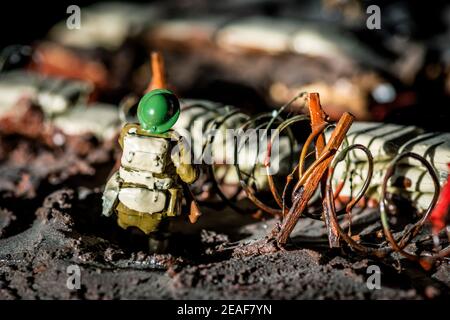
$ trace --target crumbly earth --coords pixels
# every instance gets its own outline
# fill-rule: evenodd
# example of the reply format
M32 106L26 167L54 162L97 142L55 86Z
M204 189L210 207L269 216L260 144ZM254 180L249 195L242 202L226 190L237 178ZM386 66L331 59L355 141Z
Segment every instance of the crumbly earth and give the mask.
M238 225L239 217L229 213L229 224L221 226L225 233L212 232L215 217L227 215L227 210L206 212L200 225L190 229L187 222L179 221L178 229L186 232L177 232L175 228L170 250L172 254L152 255L145 253L144 244L139 237L130 237L130 233L120 230L111 219L100 217L101 192L97 190L63 188L48 195L36 211L31 225L19 227L22 213L3 209L0 213L1 231L5 234L0 241L0 299L160 299L241 299L417 299L449 296L449 264L442 264L427 274L415 265L401 263L403 272L399 273L390 265L357 257L348 257L327 250L323 244L308 244L312 249L299 248L270 254L242 257L234 257L230 249L259 237L272 227L274 221L257 221L244 225ZM370 290L367 286L367 267L372 264L380 266L382 273L381 290ZM67 268L72 265L79 265L81 272L81 288L77 290L67 289L68 275ZM320 224L304 220L296 230L319 228ZM197 231L208 226L209 230Z

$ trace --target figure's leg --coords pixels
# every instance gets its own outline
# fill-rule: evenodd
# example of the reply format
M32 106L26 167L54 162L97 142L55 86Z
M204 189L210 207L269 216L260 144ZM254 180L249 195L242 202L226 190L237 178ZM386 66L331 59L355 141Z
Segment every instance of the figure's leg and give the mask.
M119 202L119 204L116 209L117 210L118 224L121 228L126 229L130 227L136 227L145 233L148 237L149 253L165 253L169 244L168 222L166 217L164 220L162 213L155 213L151 214L135 211L126 207L126 206Z
M158 230L160 224L162 219L162 213L154 213L150 214L133 210L127 207L120 202L116 208L117 211L118 225L124 229L126 229L129 227L136 227L143 231L147 235Z
M177 188L170 188L172 189L168 189L168 190L170 194L170 198L168 206L166 211L166 215L170 217L177 216L180 214L181 210L181 200L182 194L181 189Z
M176 188L172 188L168 190L170 194L170 198L167 207L166 211L162 214L163 218L160 223L157 232L152 232L149 236L149 251L153 253L162 253L166 252L169 246L169 241L170 237L169 228L171 218L179 215L181 211L181 189Z
M156 232L150 234L148 242L149 246L149 252L152 253L166 253L169 246L169 232L168 234L166 225L168 225L167 220L163 220L163 222L160 226L159 230Z

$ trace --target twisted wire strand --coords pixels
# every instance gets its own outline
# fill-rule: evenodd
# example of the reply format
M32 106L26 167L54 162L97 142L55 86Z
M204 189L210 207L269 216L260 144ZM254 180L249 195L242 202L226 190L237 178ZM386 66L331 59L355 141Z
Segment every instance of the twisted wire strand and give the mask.
M397 252L406 258L410 260L421 262L435 260L450 255L450 245L444 248L435 254L427 255L420 255L406 251L405 249L420 232L428 220L430 214L438 199L440 191L440 186L438 177L432 165L423 157L415 153L409 152L404 152L396 156L390 163L386 173L383 178L382 189L379 203L380 217L385 242L377 247L376 245L364 244L355 240L349 229L349 232L345 232L341 227L338 221L335 206L335 196L332 185L334 169L339 162L344 161L351 150L358 149L364 152L367 158L368 166L368 173L361 188L355 197L350 200L345 209L346 213L349 214L354 207L364 196L368 188L373 177L373 158L369 149L364 146L357 144L353 144L343 149L336 157L330 166L329 175L327 181L327 192L325 197L326 208L330 213L330 222L343 240L355 251L365 254L380 257L384 257L393 252ZM434 190L433 197L428 207L425 212L419 220L410 226L405 226L398 236L394 236L391 230L388 215L389 213L387 203L387 188L388 182L395 172L395 169L399 162L406 158L413 158L419 161L426 169L433 181L434 185ZM349 225L351 225L351 215L349 218Z
M391 161L384 176L379 202L380 217L384 240L377 243L369 243L360 239L359 234L352 234L352 213L359 202L365 198L373 178L374 162L372 154L366 146L359 144L350 144L346 136L341 152L337 153L329 168L324 197L323 208L313 213L306 213L303 215L326 222L328 228L335 230L338 237L337 241L343 240L353 250L362 254L383 258L395 251L408 259L421 262L425 260L430 261L445 257L450 255L450 245L433 254L421 255L409 252L405 249L418 234L426 223L430 214L438 199L440 190L439 180L433 167L423 156L407 151L402 152ZM302 186L320 160L321 156L306 169L306 159L311 155L310 148L315 145L316 138L335 125L329 122L312 132L304 142L297 140L292 130L293 125L310 120L309 116L303 114L282 118L281 113L290 105L288 103L275 112L262 113L252 116L247 115L235 109L229 110L217 117L208 124L208 130L217 130L226 126L226 121L235 116L245 120L233 128L240 130L264 128L269 137L264 165L266 169L267 180L270 192L276 206L269 205L258 196L258 191L253 188L251 182L254 177L257 163L251 165L246 173L242 169L238 157L246 141L239 141L238 137L234 135L234 162L232 166L236 172L239 183L238 189L232 197L227 197L221 190L221 182L217 176L215 163L208 166L208 171L216 191L220 198L230 207L240 213L248 213L237 205L234 201L239 193L244 190L246 196L258 209L275 216L281 218L289 211L288 196L288 189L293 181L298 180L293 188L292 194ZM406 158L412 158L417 160L424 166L434 183L434 191L433 198L425 212L418 221L405 227L394 236L391 230L389 220L389 212L387 204L387 186L399 162ZM363 151L368 164L367 174L362 185L355 195L352 190L350 198L341 210L336 210L336 204L347 180L351 178L349 152ZM290 172L286 177L286 181L281 192L270 171L272 152L271 147L277 138L285 133L289 139ZM345 163L346 168L339 178L337 188L332 186L336 166L341 162ZM337 217L342 215L346 215L347 221L347 226L343 228ZM214 135L203 145L203 150L212 146L215 139ZM294 162L297 153L294 149L301 144L301 148L298 154L298 162ZM317 192L314 200L320 199L320 192ZM219 114L217 110L205 108L204 110L213 111ZM275 127L273 131L269 136L269 130Z

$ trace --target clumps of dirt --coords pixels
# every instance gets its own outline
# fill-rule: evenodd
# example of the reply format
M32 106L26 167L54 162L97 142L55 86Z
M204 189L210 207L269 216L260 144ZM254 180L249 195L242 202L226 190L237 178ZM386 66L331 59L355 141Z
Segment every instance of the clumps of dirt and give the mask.
M321 254L311 250L304 249L292 251L283 251L275 253L241 258L233 258L222 262L189 267L174 275L172 292L178 298L202 299L206 296L210 299L367 299L416 299L422 296L412 287L406 289L392 288L383 283L381 290L370 290L366 284L367 276L356 272L352 264L343 258L339 264L346 267L336 268L336 263L321 264Z
M230 243L228 234L207 230L201 231L196 239L192 234L174 234L172 239L182 254L151 255L138 247L129 233L119 228L113 219L103 218L100 214L101 192L84 188L76 189L64 188L52 193L45 198L34 214L35 219L30 227L19 233L0 240L0 299L114 299L141 299L145 298L160 299L238 299L242 298L275 299L401 299L435 298L448 295L448 287L440 280L448 271L439 270L436 276L413 271L418 266L408 266L409 273L400 276L391 266L367 259L353 259L325 250L299 249L247 256L232 256L233 251L226 248L239 247L248 242L250 229L245 225L246 238ZM381 290L370 290L367 285L367 267L374 264L381 268ZM72 289L67 286L69 266L78 266L81 275L80 288ZM415 282L424 284L416 287Z
M105 179L105 171L113 161L115 145L112 141L99 141L92 135L69 136L65 134L46 120L41 109L27 101L21 101L11 112L0 119L0 160L1 164L0 171L0 195L5 195L30 199L37 197L40 193L39 188L46 188L46 185L55 186L54 190L63 183L67 186L83 177L88 178L94 183Z
M126 253L124 249L105 239L93 234L80 233L76 228L83 214L79 209L81 200L77 192L71 189L63 189L53 193L46 197L42 205L36 212L36 218L31 227L23 232L5 239L0 240L0 299L14 299L18 298L33 299L52 299L89 298L94 299L127 297L146 297L161 298L165 295L160 293L162 286L161 278L167 278L162 269L167 267L170 256L155 257L142 252ZM82 287L77 290L70 290L66 284L69 275L66 268L72 265L78 266L81 270L82 280ZM147 283L147 289L139 288L135 291L135 286L140 283ZM105 218L105 224L98 223L97 227L101 230L107 226L108 222ZM154 272L145 272L150 268Z
M200 240L201 242L205 247L205 254L211 255L217 252L217 251L224 250L229 242L230 242L229 236L228 235L202 229L200 236Z
M0 208L0 238L1 238L7 234L8 229L11 225L16 219L16 217L11 210L3 209Z
M436 266L436 270L432 276L432 279L434 279L442 283L443 285L447 287L447 292L449 287L450 289L450 263L448 260L440 263Z

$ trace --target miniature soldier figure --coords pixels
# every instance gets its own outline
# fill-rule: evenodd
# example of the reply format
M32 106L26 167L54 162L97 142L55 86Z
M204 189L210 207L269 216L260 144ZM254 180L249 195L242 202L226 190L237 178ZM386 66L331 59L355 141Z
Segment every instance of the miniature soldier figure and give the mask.
M164 250L165 242L164 232L167 226L168 218L178 216L181 212L181 204L183 197L183 183L190 184L196 180L197 172L190 160L190 154L183 142L171 128L176 122L180 114L180 106L178 98L170 91L165 89L154 89L145 94L139 102L137 113L139 124L129 123L124 126L119 137L119 143L123 150L119 169L111 177L106 185L103 196L103 215L109 216L116 212L119 226L125 229L129 227L136 227L150 236L150 250L156 252Z

